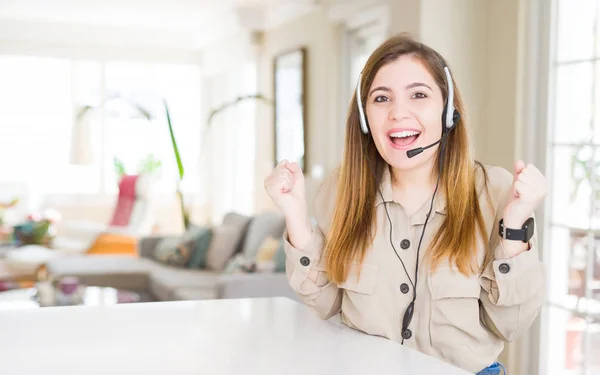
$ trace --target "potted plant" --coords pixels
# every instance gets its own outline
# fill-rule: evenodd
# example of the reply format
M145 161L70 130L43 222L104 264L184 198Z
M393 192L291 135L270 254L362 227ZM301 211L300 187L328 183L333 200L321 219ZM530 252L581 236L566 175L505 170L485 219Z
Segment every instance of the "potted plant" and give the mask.
M166 99L162 99L162 105L166 115L167 125L169 129L170 141L173 149L173 153L177 166L178 173L177 190L177 194L180 201L182 215L185 228L187 228L189 223L189 216L185 208L184 199L180 189L180 183L184 176L184 170L173 128L169 108ZM113 95L102 102L98 107L102 107L107 103L114 100L124 100L137 114L150 121L155 118L151 111L138 104L130 98L119 95ZM83 121L86 115L97 107L86 105L81 107L77 113L76 118L77 122ZM141 168L142 170L150 168L154 169L160 167L161 163L155 159L147 158ZM118 174L125 174L125 168L122 162L118 159L114 159L113 163Z
M56 234L56 225L60 218L60 215L55 210L47 210L42 213L38 212L34 212L29 215L24 223L14 226L14 234L16 241L23 245L40 245L50 247L52 241Z

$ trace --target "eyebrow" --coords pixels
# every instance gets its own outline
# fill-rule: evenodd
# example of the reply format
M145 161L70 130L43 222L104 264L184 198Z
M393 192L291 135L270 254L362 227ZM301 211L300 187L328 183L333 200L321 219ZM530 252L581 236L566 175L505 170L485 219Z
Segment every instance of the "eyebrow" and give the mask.
M374 92L379 91L391 92L392 90L390 88L383 86L379 86L375 88L369 93L369 96L371 96Z
M420 82L413 82L405 87L406 90L411 89L417 87L425 87L432 91L434 90L428 85L424 83ZM369 93L370 97L374 92L379 91L391 92L392 91L390 88L383 86L379 86L375 88Z
M415 82L406 86L406 89L410 89L416 87L426 87L430 90L433 91L431 87L428 85L424 83L419 82Z

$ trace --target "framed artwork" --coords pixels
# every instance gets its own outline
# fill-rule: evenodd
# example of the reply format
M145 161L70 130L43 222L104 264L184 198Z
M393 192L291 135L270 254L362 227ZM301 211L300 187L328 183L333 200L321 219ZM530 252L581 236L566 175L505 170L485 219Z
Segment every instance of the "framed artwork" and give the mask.
M275 165L284 159L292 162L297 162L305 173L307 167L306 158L306 57L306 49L302 47L279 55L274 58L274 126L274 145Z

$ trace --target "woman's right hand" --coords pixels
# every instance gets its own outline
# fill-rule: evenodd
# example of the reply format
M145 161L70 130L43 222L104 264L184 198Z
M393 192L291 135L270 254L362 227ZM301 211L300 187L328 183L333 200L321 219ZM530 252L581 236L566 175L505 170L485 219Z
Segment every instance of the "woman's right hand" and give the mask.
M298 164L284 160L277 165L269 176L265 179L264 184L266 190L268 194L274 202L284 214L290 242L296 247L303 248L309 241L312 234L312 229L309 221L307 204L305 194L305 180L301 169Z
M265 179L264 184L267 193L283 213L286 218L297 217L298 215L307 214L307 207L305 195L305 183L303 174L301 169L297 163L289 162L284 160L277 165L269 176Z

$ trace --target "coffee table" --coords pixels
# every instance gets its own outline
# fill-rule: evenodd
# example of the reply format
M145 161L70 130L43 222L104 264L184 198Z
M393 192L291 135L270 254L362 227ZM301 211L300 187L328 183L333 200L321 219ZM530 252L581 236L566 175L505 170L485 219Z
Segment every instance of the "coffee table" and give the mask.
M82 303L76 303L79 305L94 306L111 305L123 303L141 302L139 294L133 291L122 289L117 289L108 287L86 286L83 294ZM33 287L31 288L26 288L0 292L0 310L27 309L37 308L45 306L39 302L37 288ZM67 305L56 303L48 306L65 306Z

